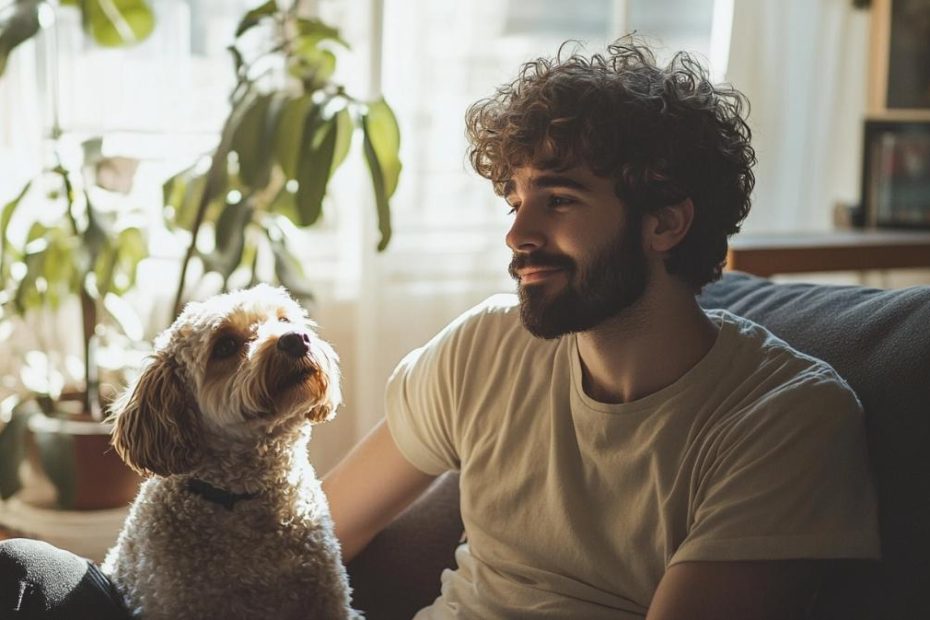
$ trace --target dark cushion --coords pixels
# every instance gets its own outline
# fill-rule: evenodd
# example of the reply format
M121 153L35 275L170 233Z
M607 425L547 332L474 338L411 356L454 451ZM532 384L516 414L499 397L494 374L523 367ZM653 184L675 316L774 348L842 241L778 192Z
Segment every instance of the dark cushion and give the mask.
M459 507L458 473L451 472L439 477L423 495L400 515L365 548L347 567L353 591L353 607L365 612L367 620L410 620L418 610L432 603L440 593L440 575L443 569L455 566L454 553L464 533Z
M834 580L823 593L819 618L930 618L930 494L930 286L883 290L854 286L830 286L800 283L780 284L744 274L731 273L706 289L699 299L704 308L723 308L759 323L796 348L830 363L849 383L862 402L865 412L870 452L878 491L883 560L878 566L850 568L849 574Z
M779 284L744 274L730 273L706 288L698 300L705 308L723 308L759 323L796 348L830 363L850 384L864 405L871 458L876 477L883 553L883 562L846 564L830 572L812 617L827 620L907 620L930 617L930 286L887 291L853 286L830 286L810 284ZM453 554L462 529L458 506L458 477L449 473L387 529L349 566L357 604L373 620L406 619L439 596L441 568L454 566Z

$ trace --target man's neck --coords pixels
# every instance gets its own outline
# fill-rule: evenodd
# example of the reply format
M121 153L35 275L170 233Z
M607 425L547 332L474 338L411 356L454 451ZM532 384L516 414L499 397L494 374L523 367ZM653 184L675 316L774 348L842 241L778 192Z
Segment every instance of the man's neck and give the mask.
M640 300L617 317L607 320L591 330L577 334L582 367L584 392L597 401L608 403L625 403L640 399L671 385L697 364L715 343L718 327L703 313L692 292L682 285L665 280L649 286Z

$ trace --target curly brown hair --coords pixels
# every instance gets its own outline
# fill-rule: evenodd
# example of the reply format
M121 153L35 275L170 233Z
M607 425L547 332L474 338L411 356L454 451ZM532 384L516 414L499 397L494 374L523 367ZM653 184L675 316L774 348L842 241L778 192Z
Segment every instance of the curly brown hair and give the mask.
M681 51L664 67L659 67L650 49L628 36L609 46L607 55L584 56L576 52L562 58L568 44L563 44L555 58L540 58L524 64L515 82L499 87L493 96L471 105L466 114L469 159L478 174L492 181L496 192L501 195L515 168L530 163L541 168L564 168L584 163L596 174L614 179L616 196L640 215L690 198L694 205L694 219L687 235L666 259L666 269L690 284L697 291L720 276L726 254L728 236L737 232L749 211L756 156L750 144L751 131L744 119L749 107L746 97L729 85L712 85L706 70L690 55Z

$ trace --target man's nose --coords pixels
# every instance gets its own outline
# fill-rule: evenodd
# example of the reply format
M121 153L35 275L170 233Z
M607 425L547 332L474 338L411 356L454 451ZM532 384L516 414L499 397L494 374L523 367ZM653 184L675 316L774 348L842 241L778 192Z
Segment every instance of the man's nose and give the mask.
M506 244L512 251L528 253L542 248L545 244L545 238L538 218L527 205L523 205L515 213L512 225L505 237Z

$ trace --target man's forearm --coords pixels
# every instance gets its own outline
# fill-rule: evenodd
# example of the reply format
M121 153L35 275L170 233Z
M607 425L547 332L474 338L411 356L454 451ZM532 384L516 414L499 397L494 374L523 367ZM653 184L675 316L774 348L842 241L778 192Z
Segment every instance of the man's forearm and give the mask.
M325 476L322 485L329 502L336 536L341 543L344 563L350 561L398 514L427 488L435 478L418 470L405 459L396 446L386 423L382 421L330 472Z

